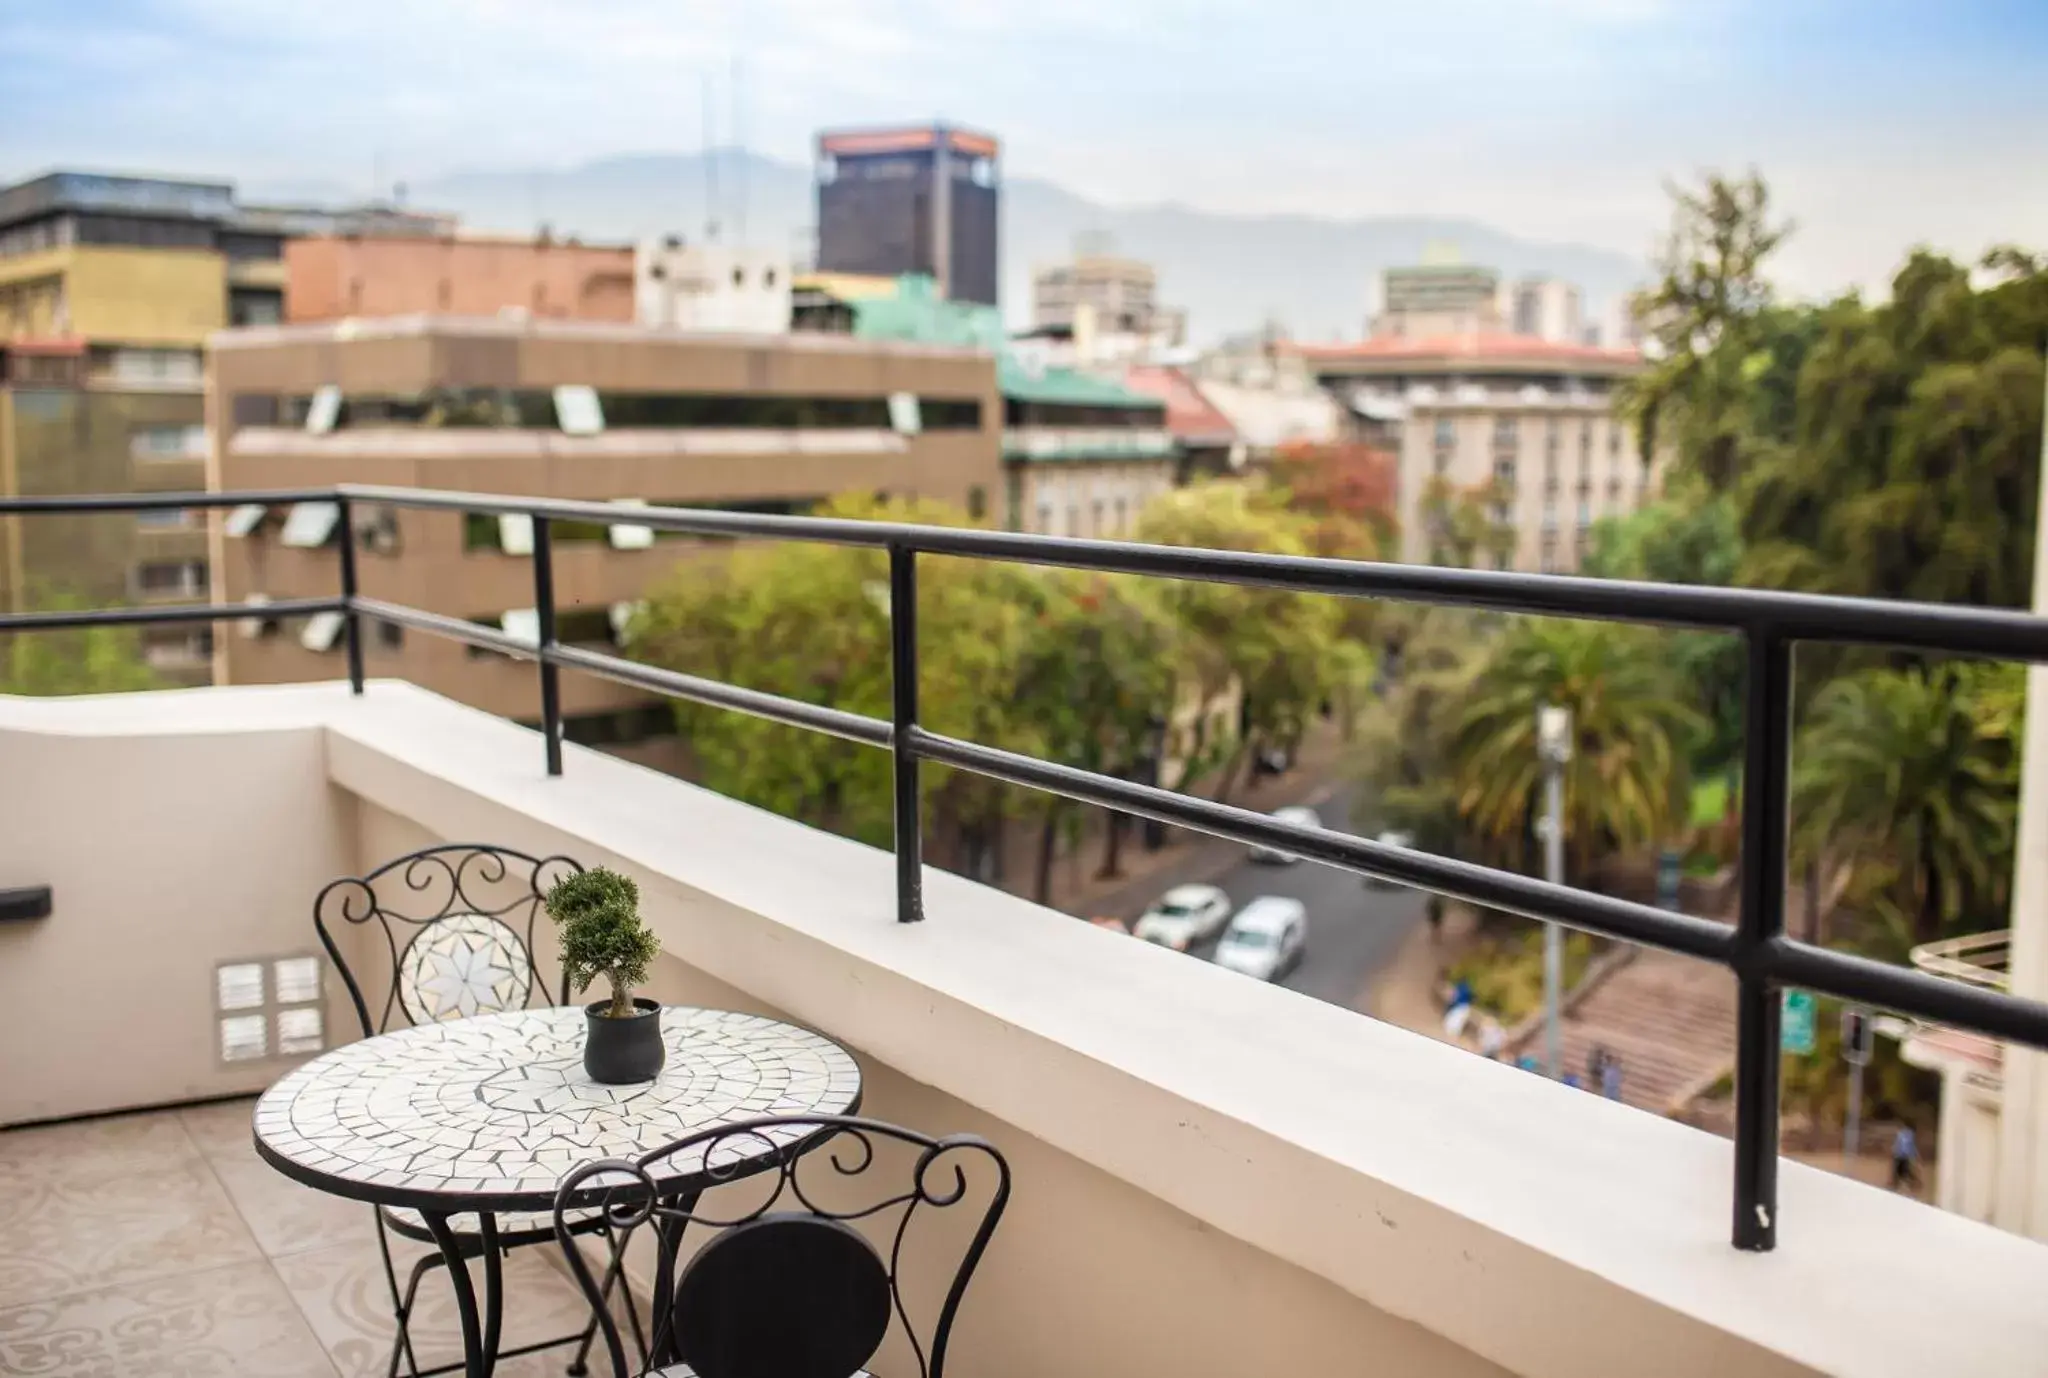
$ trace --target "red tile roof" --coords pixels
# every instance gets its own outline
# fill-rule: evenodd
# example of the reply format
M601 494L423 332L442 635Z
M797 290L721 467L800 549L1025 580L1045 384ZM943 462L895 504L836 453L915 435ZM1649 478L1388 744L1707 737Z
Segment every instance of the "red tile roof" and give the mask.
M1226 416L1212 404L1195 383L1181 370L1169 367L1144 365L1129 367L1123 381L1130 390L1165 402L1167 428L1177 439L1208 444L1230 444L1237 438L1235 428Z
M1358 342L1327 345L1295 344L1284 347L1309 360L1378 360L1433 359L1516 360L1624 364L1640 363L1640 350L1557 342L1531 336L1495 333L1423 337L1379 336Z

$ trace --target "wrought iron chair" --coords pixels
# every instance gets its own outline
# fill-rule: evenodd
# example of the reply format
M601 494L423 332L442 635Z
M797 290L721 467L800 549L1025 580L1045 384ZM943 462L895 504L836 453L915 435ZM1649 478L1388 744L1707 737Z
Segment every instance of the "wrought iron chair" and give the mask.
M1011 1185L1007 1161L993 1145L971 1134L938 1138L866 1118L822 1115L763 1117L704 1130L633 1158L586 1162L563 1177L554 1206L557 1236L575 1276L597 1315L616 1378L864 1378L871 1359L897 1322L922 1378L943 1378L950 1334L964 1293L1007 1204ZM921 1210L961 1209L961 1226L974 1225L926 1339L920 1340L899 1284L906 1238ZM651 1317L643 1331L630 1297L621 1297L639 1348L639 1363L631 1369L610 1304L609 1278L623 1234L650 1223L659 1241ZM907 1181L877 1201L861 1181L877 1163L877 1146L903 1145L915 1153ZM733 1189L753 1204L712 1215L700 1209L698 1191L676 1192L672 1184L677 1171L705 1187L754 1178L760 1185ZM580 1243L582 1212L596 1206L614 1262L601 1285ZM694 1224L716 1232L678 1269L683 1234ZM651 1165L672 1183L658 1189ZM888 1241L886 1258L868 1236Z
M322 944L346 986L366 1038L399 1027L569 1002L567 973L550 989L533 958L534 936L546 893L560 879L583 870L577 862L562 856L539 858L492 845L456 843L430 847L395 859L360 877L337 878L322 889L314 903L314 923ZM401 1288L389 1241L389 1234L432 1245L435 1241L423 1218L408 1209L376 1207L377 1237L398 1328L387 1373L396 1376L402 1360L413 1378L461 1369L461 1362L422 1371L412 1347L409 1324L422 1277L446 1261L437 1249L419 1258ZM390 983L375 1007L334 937L352 927L378 933L389 959ZM517 1212L498 1215L500 1253L556 1239L554 1213ZM578 1346L567 1373L582 1374L596 1330L595 1320L581 1332L500 1352L501 1358L574 1343ZM474 1259L484 1248L474 1217L457 1217L452 1222L463 1255ZM569 1222L572 1232L595 1232L605 1223L593 1216Z

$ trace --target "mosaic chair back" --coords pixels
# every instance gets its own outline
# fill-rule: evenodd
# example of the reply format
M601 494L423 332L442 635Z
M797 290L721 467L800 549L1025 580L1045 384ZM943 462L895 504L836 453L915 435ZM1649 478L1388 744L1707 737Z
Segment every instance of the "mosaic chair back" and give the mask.
M963 1298L1009 1200L1011 1174L1002 1153L977 1135L933 1136L860 1116L766 1116L701 1131L635 1157L585 1163L563 1177L555 1204L556 1232L574 1276L593 1305L615 1378L858 1378L895 1326L920 1378L943 1378L950 1336ZM640 1362L630 1367L617 1321L601 1301L604 1291L573 1231L594 1208L612 1259L629 1232L651 1226L658 1240L653 1312L645 1329L630 1315ZM710 1233L687 1263L677 1264L691 1226ZM695 1192L675 1193L677 1179L718 1187L708 1204Z
M439 844L397 858L360 877L337 878L322 889L314 903L314 922L323 946L346 984L366 1038L389 1029L551 1004L569 1003L567 973L550 989L535 960L535 935L548 890L583 867L562 855L543 858L488 844ZM350 937L358 955L354 964L344 955L341 937Z

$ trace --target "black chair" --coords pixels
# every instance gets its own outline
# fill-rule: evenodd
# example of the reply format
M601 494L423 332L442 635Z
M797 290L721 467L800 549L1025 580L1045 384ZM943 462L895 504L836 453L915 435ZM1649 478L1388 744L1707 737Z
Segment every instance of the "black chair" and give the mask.
M458 843L437 845L398 858L363 876L338 879L323 887L314 904L314 923L322 943L345 984L367 1037L400 1027L569 1002L567 973L550 988L533 958L535 932L548 889L583 867L567 857L538 858L497 846ZM375 1210L379 1245L398 1327L388 1373L398 1375L402 1359L413 1378L461 1369L461 1363L420 1370L408 1330L421 1278L446 1261L437 1249L419 1259L401 1288L387 1233L432 1245L435 1241L423 1218L411 1210L378 1206ZM389 959L390 981L375 1009L333 936L351 926L378 933ZM497 1218L501 1254L556 1238L553 1212L502 1212ZM500 1358L575 1343L578 1347L567 1373L583 1374L596 1321L583 1331L501 1352ZM463 1256L475 1259L484 1249L474 1217L457 1216L451 1221ZM574 1232L598 1231L604 1224L593 1215L570 1223Z
M555 1211L557 1238L600 1323L616 1378L865 1378L869 1361L898 1320L921 1378L943 1378L948 1342L963 1295L1008 1202L1009 1167L998 1149L974 1135L932 1137L878 1121L848 1116L762 1117L707 1129L635 1157L585 1163L567 1174L558 1188ZM973 1226L926 1340L920 1341L900 1286L900 1267L914 1220L957 1207L959 1228ZM659 1242L652 1314L644 1331L629 1297L620 1298L640 1346L639 1365L629 1369L608 1286L623 1235L650 1222ZM579 1241L584 1212L597 1207L614 1263L601 1286ZM909 1158L907 1178L877 1198L863 1180L878 1163L878 1149ZM699 1209L698 1189L742 1180L758 1179L732 1192L752 1203L713 1216ZM693 1225L716 1231L678 1272L676 1264L687 1229ZM886 1258L869 1238L889 1240ZM694 1189L676 1192L678 1174Z

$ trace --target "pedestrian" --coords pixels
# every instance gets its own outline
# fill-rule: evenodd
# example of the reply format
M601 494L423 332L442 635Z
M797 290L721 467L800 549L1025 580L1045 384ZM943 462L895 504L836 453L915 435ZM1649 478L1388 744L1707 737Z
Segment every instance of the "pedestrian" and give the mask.
M1609 1057L1608 1053L1604 1046L1597 1043L1590 1048L1587 1056L1585 1084L1590 1087L1598 1087L1603 1085L1603 1070Z
M1620 1058L1610 1054L1603 1057L1599 1083L1602 1095L1607 1099L1619 1102L1621 1098L1622 1068Z
M1899 1127L1893 1138L1890 1188L1895 1191L1905 1185L1917 1191L1920 1185L1918 1166L1917 1136L1911 1124L1906 1122Z
M1480 1029L1480 1051L1483 1057L1493 1060L1498 1060L1502 1052L1504 1044L1504 1032L1499 1022L1491 1016L1485 1016Z

